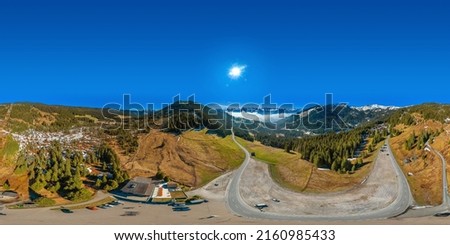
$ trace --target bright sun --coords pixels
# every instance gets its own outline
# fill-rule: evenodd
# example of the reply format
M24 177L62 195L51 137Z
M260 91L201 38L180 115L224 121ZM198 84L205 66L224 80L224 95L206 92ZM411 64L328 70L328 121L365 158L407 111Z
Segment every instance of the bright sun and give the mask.
M246 67L245 65L233 65L230 69L228 75L231 79L238 79L243 73Z

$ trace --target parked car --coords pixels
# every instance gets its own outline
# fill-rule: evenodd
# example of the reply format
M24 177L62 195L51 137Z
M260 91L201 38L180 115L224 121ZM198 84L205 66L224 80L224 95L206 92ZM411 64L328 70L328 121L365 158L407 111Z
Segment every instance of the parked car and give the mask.
M182 211L189 211L191 210L190 207L186 206L177 206L179 207L175 207L171 208L174 209L172 210L177 212Z
M441 213L437 213L433 216L438 217L449 217L450 216L450 212L443 212Z
M75 213L71 210L66 208L62 208L61 211L64 213L68 214Z
M259 203L261 204L255 204L255 207L259 209L267 208L268 206L268 205L264 203Z

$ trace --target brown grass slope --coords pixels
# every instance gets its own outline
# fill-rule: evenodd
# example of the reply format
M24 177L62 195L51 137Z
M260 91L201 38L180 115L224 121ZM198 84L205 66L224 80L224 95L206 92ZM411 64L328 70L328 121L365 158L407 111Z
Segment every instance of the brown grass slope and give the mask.
M138 150L133 156L129 157L121 156L121 159L124 164L124 168L129 172L131 176L151 176L155 175L158 169L175 181L189 187L197 187L203 185L224 173L239 166L242 162L244 158L244 153L232 141L230 137L223 138L213 135L208 135L203 131L199 132L191 131L178 136L154 130L148 134L140 137Z
M450 188L450 124L446 124L448 125L444 125L444 132L439 135L439 136L435 138L434 142L431 144L433 148L441 152L445 158L447 164L446 168L447 172L447 179L449 190Z
M450 159L449 145L450 141L450 125L437 122L433 120L423 120L422 116L418 114L414 114L417 124L412 126L398 125L396 128L404 132L399 135L392 138L390 142L395 156L399 164L407 178L410 185L413 196L418 205L438 205L442 203L442 161L434 154L417 147L408 151L405 146L405 142L413 132L418 136L423 131L429 130L436 131L444 130L431 144L434 148L444 154L448 162ZM405 163L404 159L411 159L412 163ZM449 132L448 134L445 130Z
M3 152L5 149L5 145L11 140L4 134L0 133L0 190L6 190L5 183L9 183L9 189L17 191L20 195L20 197L24 199L28 198L29 193L28 192L28 177L26 173L15 173L15 161L17 156L17 152L13 152L6 154Z

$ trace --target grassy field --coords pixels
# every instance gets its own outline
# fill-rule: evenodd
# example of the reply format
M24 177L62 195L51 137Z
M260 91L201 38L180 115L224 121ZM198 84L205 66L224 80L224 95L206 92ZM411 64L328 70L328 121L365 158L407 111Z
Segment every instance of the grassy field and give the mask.
M240 138L236 138L238 142L246 148L250 152L254 154L254 158L265 163L269 164L269 170L272 177L279 185L292 190L300 192L304 191L309 181L312 171L313 166L308 162L301 159L298 153L286 153L284 150L265 146L258 142L250 142Z
M4 161L3 162L10 165L10 164L14 164L14 161L17 154L19 150L19 145L9 134L5 139L4 145L0 151L0 159Z
M201 148L210 147L214 150L217 151L223 161L225 166L232 169L239 167L243 160L245 156L238 146L232 140L231 135L224 138L219 137L215 135L207 134L206 131L190 131L183 134L181 138L191 144Z
M199 179L198 182L198 187L199 187L203 186L217 178L222 174L221 172L217 172L211 171L208 169L200 167L197 167L196 169L196 173Z
M28 198L28 177L25 170L17 173L14 172L16 166L15 162L19 150L19 146L17 142L13 140L11 136L7 136L1 136L0 139L0 185L2 185L7 181L9 184L9 189L17 191L19 193L20 197L25 199Z
M29 125L22 121L15 119L10 119L8 122L8 127L11 132L16 133L22 133L28 130L29 129Z
M242 144L247 150L254 153L256 159L269 164L269 170L273 179L280 185L284 187L298 192L319 193L334 192L349 189L360 183L370 172L371 168L375 155L373 154L364 159L365 165L353 174L339 174L333 171L329 171L319 170L307 161L301 159L299 154L293 152L288 153L281 149L274 148L265 146L258 142L251 142L238 138L238 142ZM382 143L377 147L381 147Z
M300 156L296 152L286 153L284 150L276 148L266 146L257 141L253 142L247 141L241 138L236 137L237 141L247 149L251 153L255 154L254 158L269 164L277 164L283 161L299 160Z
M81 126L99 126L98 122L103 119L102 113L100 109L74 107L58 106L53 106L41 104L19 103L12 105L10 116L7 127L9 131L20 133L32 128L42 131L59 131L71 129L71 128ZM5 106L0 106L0 118L4 117L9 107Z
M207 134L206 131L190 131L182 134L182 144L192 149L194 149L197 154L206 154L204 158L210 158L210 163L196 166L197 177L200 179L199 186L203 186L223 174L223 171L227 171L238 168L243 162L245 155L233 141L230 136L223 138L213 135ZM222 171L214 171L214 167L218 168L222 170ZM212 169L211 166L214 166Z
M3 120L5 116L7 111L8 111L8 106L6 105L0 105L0 120Z
M84 118L90 120L95 123L98 123L99 119L95 117L94 117L91 115L85 114L87 115L75 115L75 118Z

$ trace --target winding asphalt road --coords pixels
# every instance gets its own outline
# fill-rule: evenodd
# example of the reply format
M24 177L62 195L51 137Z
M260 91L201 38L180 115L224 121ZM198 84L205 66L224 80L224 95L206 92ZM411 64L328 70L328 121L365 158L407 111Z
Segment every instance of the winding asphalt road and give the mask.
M389 154L393 166L397 177L398 194L396 199L387 207L365 213L346 215L335 216L311 215L293 215L265 212L263 212L246 204L243 199L240 193L240 180L242 175L249 163L250 157L250 153L240 144L236 141L233 130L232 139L245 153L245 158L243 163L239 169L237 170L229 183L226 194L226 201L229 209L237 215L240 216L258 219L287 220L315 220L322 221L374 219L382 219L396 216L405 212L412 204L413 200L409 186L404 175L393 156L390 147L387 145L387 152L381 153L379 154Z
M427 142L426 146L431 150L431 152L438 156L441 160L442 164L442 177L443 183L442 181L443 186L442 191L443 191L442 195L443 199L442 204L439 206L448 210L450 209L450 205L449 201L448 190L447 170L447 163L444 157L440 152L436 150Z
M442 203L441 205L432 207L424 207L417 209L410 210L410 211L400 217L408 218L411 217L420 217L431 216L440 213L445 213L450 212L450 198L448 194L448 188L447 173L446 171L447 167L447 163L444 157L440 152L436 150L430 145L429 146L428 141L426 145L430 150L430 151L436 155L441 159L443 172L442 173L443 184L442 193L443 198Z
M442 206L444 206L448 208L450 208L449 202L448 189L447 173L446 169L447 167L447 163L444 157L441 153L437 151L433 148L427 142L427 145L426 146L435 154L441 159L442 165L442 171L443 189L443 194L442 192L443 199Z

